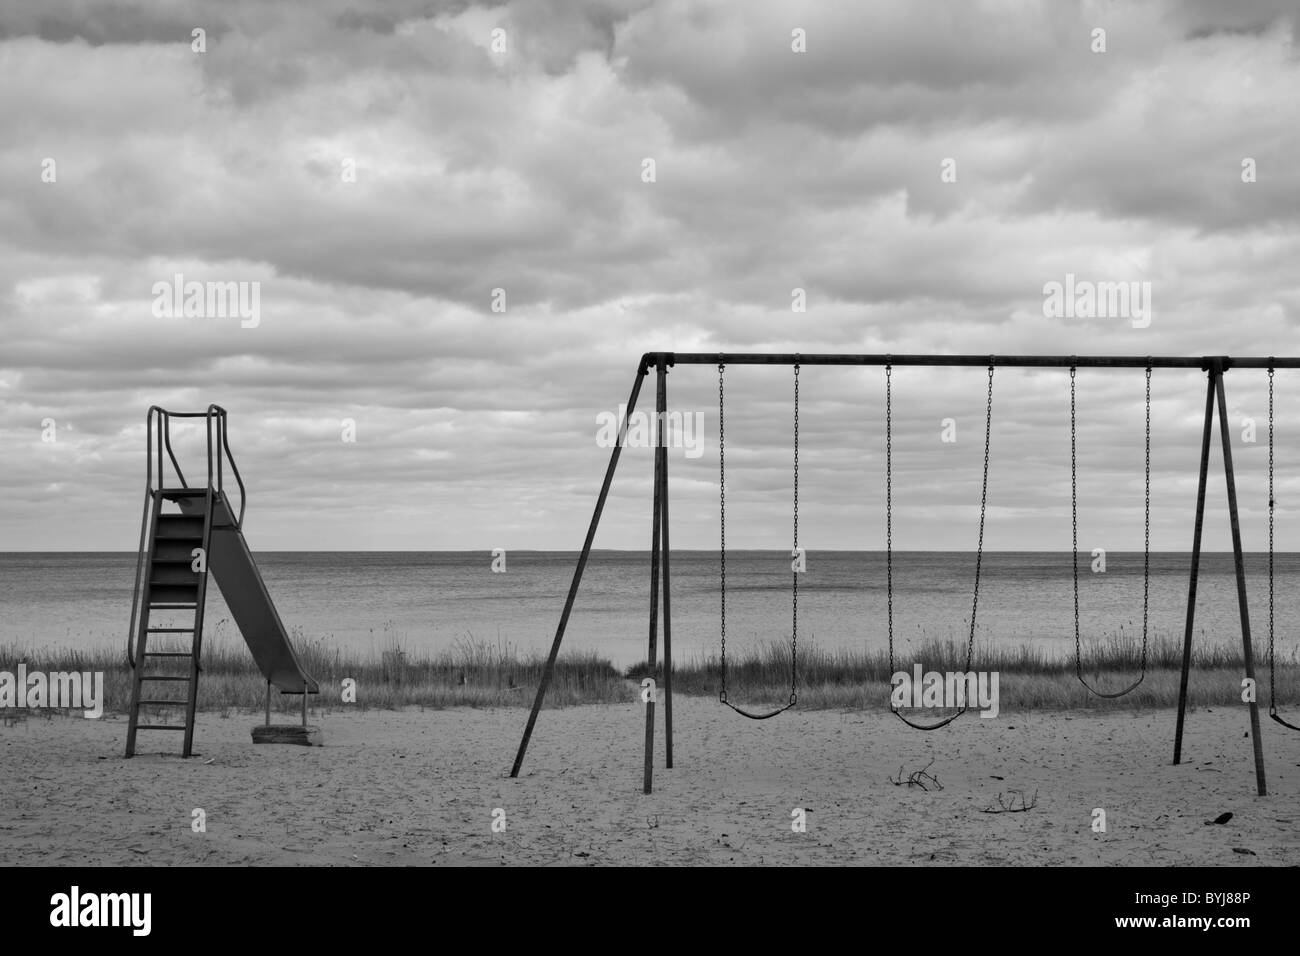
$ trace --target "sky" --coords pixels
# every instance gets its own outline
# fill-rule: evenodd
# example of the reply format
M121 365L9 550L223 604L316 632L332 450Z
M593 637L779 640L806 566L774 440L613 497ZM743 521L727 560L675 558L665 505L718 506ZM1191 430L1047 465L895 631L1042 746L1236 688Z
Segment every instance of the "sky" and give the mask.
M1296 356L1300 318L1300 16L1293 2L787 2L521 0L487 4L321 0L112 3L46 0L0 17L0 550L133 550L145 484L145 410L227 408L231 449L248 488L246 532L255 550L574 550L581 545L609 455L600 422L620 410L644 351ZM986 392L984 370L896 368L893 379L895 548L970 549L977 533ZM881 369L803 368L800 378L800 545L869 550L884 546L884 381ZM1069 372L1002 369L994 377L986 548L1063 550L1070 547ZM793 374L788 367L726 369L728 545L784 549L792 544ZM1077 378L1080 549L1132 550L1143 542L1144 374L1083 369ZM1189 548L1206 380L1199 370L1152 374L1151 547ZM668 404L701 431L669 434L673 546L714 549L718 541L717 368L678 366L668 376ZM1224 378L1247 549L1266 543L1267 375L1236 369ZM1300 550L1300 370L1276 375L1277 546ZM651 449L626 448L596 545L642 549L650 542ZM1129 307L1054 308L1047 289L1124 283ZM1206 525L1206 548L1230 547L1217 430ZM197 432L177 426L177 452L191 479L207 469Z

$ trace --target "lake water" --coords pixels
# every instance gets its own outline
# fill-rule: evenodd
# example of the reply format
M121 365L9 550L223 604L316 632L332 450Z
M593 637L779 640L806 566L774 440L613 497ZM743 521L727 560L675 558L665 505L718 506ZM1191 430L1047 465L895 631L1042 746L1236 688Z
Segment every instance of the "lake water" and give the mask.
M575 552L509 552L505 573L493 573L487 552L263 552L255 556L282 618L293 632L351 649L382 651L396 642L413 652L447 647L468 639L544 651L552 641L577 559ZM1 553L0 558L0 646L123 647L129 622L136 556L131 553ZM978 619L980 641L1028 642L1065 655L1074 649L1069 553L1020 552L985 554ZM829 649L885 646L885 558L880 552L809 552L799 591L800 638ZM593 551L563 647L595 650L621 667L645 657L648 623L649 557L643 552ZM894 555L896 634L902 647L928 637L964 639L971 609L974 557L971 553L907 552ZM728 552L728 644L732 648L789 637L791 572L785 552ZM716 552L679 552L672 556L673 645L676 660L716 653L718 640L718 558ZM1141 629L1142 555L1110 553L1105 574L1090 573L1088 555L1081 554L1081 614L1087 636ZM1239 641L1239 621L1231 554L1203 554L1197 616L1198 639ZM1182 636L1190 555L1164 552L1151 557L1151 622L1153 634ZM1277 554L1277 622L1300 621L1300 554ZM1261 655L1267 640L1267 555L1246 556L1253 628ZM209 589L208 639L237 639L217 587ZM1298 637L1294 627L1278 631L1279 653L1293 651Z

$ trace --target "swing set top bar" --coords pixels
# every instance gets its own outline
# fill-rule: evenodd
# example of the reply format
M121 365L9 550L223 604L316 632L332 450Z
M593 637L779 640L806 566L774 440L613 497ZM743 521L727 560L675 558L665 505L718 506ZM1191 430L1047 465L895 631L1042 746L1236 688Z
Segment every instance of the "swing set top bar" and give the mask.
M754 365L861 366L941 366L1049 368L1182 368L1206 370L1215 367L1225 371L1231 368L1300 368L1300 357L1162 356L1027 355L821 354L765 353L694 353L648 352L642 356L639 371L643 374L662 363L669 367L676 365Z

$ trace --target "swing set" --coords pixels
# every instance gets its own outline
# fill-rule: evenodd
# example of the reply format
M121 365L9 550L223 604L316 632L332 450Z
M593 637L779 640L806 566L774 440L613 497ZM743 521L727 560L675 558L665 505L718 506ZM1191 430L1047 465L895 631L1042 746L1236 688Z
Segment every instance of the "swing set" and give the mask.
M893 560L893 372L895 367L984 367L987 371L982 479L972 602L964 671L971 672L983 555L992 425L994 375L997 368L1063 368L1070 372L1071 489L1073 604L1076 678L1091 694L1111 700L1132 693L1145 679L1148 661L1150 564L1151 382L1153 369L1197 369L1206 373L1207 385L1173 760L1181 764L1193 630L1214 411L1217 403L1241 627L1245 678L1256 684L1242 545L1223 376L1229 369L1268 369L1268 443L1269 717L1290 730L1300 730L1279 713L1276 692L1276 652L1274 606L1274 370L1300 368L1300 357L1201 357L893 355L849 354L674 353L652 352L642 356L558 626L510 774L519 774L548 687L644 379L653 368L656 378L656 410L661 422L667 419L667 369L685 365L715 365L718 371L719 510L720 541L720 702L747 719L769 720L796 706L798 687L798 570L792 572L790 692L787 701L774 709L759 711L738 705L728 696L726 644L727 581L726 508L725 375L727 365L783 365L793 368L793 555L799 556L799 375L804 366L872 366L884 368L885 400L886 575L889 673L895 671ZM1145 369L1145 450L1142 647L1139 676L1117 691L1104 691L1088 682L1084 669L1079 610L1076 376L1079 368ZM660 427L654 455L648 664L652 673L657 668L660 606L662 610L665 767L673 768L669 504L666 435ZM1267 795L1257 700L1248 701L1257 793ZM655 701L646 702L643 792L652 792ZM890 702L890 710L912 728L928 732L942 728L966 712L967 702L931 724L912 721Z

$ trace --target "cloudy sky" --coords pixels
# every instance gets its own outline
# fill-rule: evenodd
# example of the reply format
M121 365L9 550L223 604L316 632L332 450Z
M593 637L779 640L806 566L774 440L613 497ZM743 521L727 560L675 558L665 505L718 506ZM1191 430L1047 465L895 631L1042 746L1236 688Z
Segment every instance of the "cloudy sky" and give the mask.
M598 417L625 401L645 350L1300 355L1300 20L1293 2L759 2L519 0L500 4L304 0L167 3L49 0L0 15L0 550L133 549L144 480L146 408L228 408L232 448L249 488L247 531L256 549L570 549L580 545L609 452L598 443ZM984 371L895 371L896 545L907 548L973 547L983 429ZM883 540L883 378L880 370L806 369L801 376L801 543L811 548L878 548ZM1069 373L1005 371L995 377L988 547L1069 548ZM789 368L728 369L729 544L789 546L793 380ZM1080 373L1081 548L1141 546L1144 378L1140 371ZM1153 375L1153 547L1189 546L1205 380L1198 371ZM671 406L703 423L702 445L671 452L674 545L706 549L717 543L717 370L702 365L669 374ZM1248 548L1264 546L1266 408L1263 373L1235 371L1226 379ZM1300 371L1278 374L1279 542L1300 549ZM1124 315L1046 316L1044 286L1072 274L1080 281L1150 283L1150 323ZM597 545L640 549L649 542L650 450L628 449ZM176 278L257 290L257 316L167 314L156 288ZM1207 547L1228 546L1222 480L1212 484ZM178 435L185 464L202 473L201 450Z

